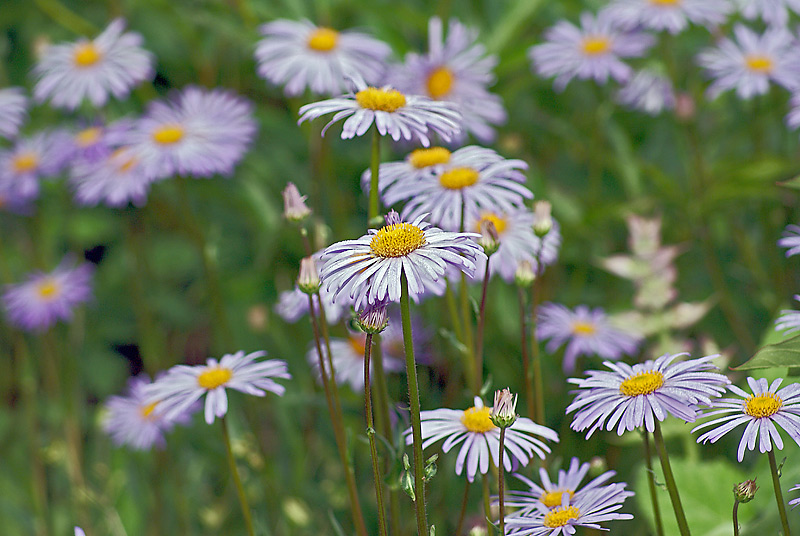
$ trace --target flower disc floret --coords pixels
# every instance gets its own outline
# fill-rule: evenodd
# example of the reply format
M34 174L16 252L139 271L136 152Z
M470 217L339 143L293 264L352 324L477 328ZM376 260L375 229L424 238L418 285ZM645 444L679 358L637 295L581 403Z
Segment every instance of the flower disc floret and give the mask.
M432 147L430 148L415 149L409 156L408 160L411 165L417 169L421 169L440 164L444 164L450 162L451 153L448 149L441 147Z
M355 95L355 99L361 107L367 109L392 113L405 106L407 101L405 95L398 91L393 89L384 89L372 87L367 88L357 92Z
M474 185L479 180L480 176L479 172L473 168L465 167L458 167L456 168L450 169L441 174L439 180L442 187L453 190L457 190Z
M308 47L313 50L320 52L329 52L337 47L339 33L331 28L321 27L314 30L308 38Z
M153 141L163 145L170 145L179 142L184 136L185 129L180 124L165 124L155 129L152 134Z
M207 390L213 390L228 383L232 377L233 374L231 370L226 368L210 368L197 376L197 382L199 386Z
M394 258L405 256L426 244L424 231L418 227L408 223L403 222L398 224L388 225L380 229L372 238L370 242L370 248L374 255L385 258L392 257Z
M76 66L85 68L93 65L99 62L102 58L102 54L92 42L88 41L77 45L74 52L74 59Z
M545 515L543 523L545 527L552 528L561 527L567 525L570 520L574 520L580 517L580 510L574 506L568 506L566 507L559 507L549 512Z
M480 408L473 406L464 411L461 421L470 432L484 433L489 431L497 427L492 422L490 418L490 408L485 406Z
M754 395L747 398L744 405L744 412L752 417L759 418L770 417L779 411L783 405L782 399L775 393L769 392L758 395Z
M659 371L649 371L639 373L629 377L620 384L619 389L621 394L630 397L652 394L664 385L664 375Z
M607 53L611 48L612 43L608 37L600 36L591 36L583 39L581 43L581 47L584 53L588 56L596 56Z
M440 99L445 97L451 92L455 79L453 72L445 66L440 66L429 73L426 83L427 92L433 99Z
M568 493L570 502L575 492L572 490L558 490L553 492L548 492L542 495L540 499L541 503L550 508L554 508L558 507L562 504L563 500L563 495Z
M507 218L499 214L493 213L483 213L476 223L476 231L479 233L483 222L490 222L494 225L496 232L497 230L498 235L502 235L506 228L508 224Z

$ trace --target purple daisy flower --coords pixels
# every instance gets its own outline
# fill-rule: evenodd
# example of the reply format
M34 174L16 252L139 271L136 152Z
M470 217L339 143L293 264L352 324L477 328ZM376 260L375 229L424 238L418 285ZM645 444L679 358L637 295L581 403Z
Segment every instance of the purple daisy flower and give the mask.
M735 41L728 38L723 39L719 45L701 52L698 57L698 62L714 80L707 92L708 96L713 99L726 90L735 89L738 96L743 99L767 93L771 81L779 84L790 90L800 89L800 72L795 54L796 45L792 35L784 28L768 28L761 36L740 23L734 27Z
M567 21L561 21L546 31L545 36L546 42L532 47L529 51L529 55L538 74L543 77L555 77L555 90L562 91L572 78L587 79L591 78L600 84L606 83L610 77L619 82L625 83L633 72L632 68L620 60L620 58L641 57L654 44L654 38L649 34L635 30L623 30L618 27L615 20L606 12L600 12L595 18L591 13L585 12L580 16L581 24L580 28Z
M29 102L22 88L14 87L0 89L0 136L10 140L16 137L22 125L27 118Z
M581 355L596 355L603 358L617 360L624 355L632 355L637 351L641 337L635 334L626 332L611 326L605 313L601 308L590 309L587 305L579 305L573 311L561 304L548 302L538 306L536 334L540 340L550 339L546 346L547 352L554 353L562 344L567 343L564 355L563 369L566 374L574 371L577 358Z
M603 362L611 371L588 371L588 378L570 378L567 382L575 384L581 389L575 399L568 407L566 413L578 410L570 427L578 432L588 429L587 438L604 426L609 431L617 425L617 435L644 426L650 432L655 431L655 420L662 421L670 414L688 422L694 422L697 414L696 404L710 404L712 397L721 396L730 382L724 375L708 371L717 369L709 362L719 356L714 355L672 363L678 357L689 354L666 354L654 360L649 360L632 366L625 363Z
M402 222L395 210L386 215L386 225L380 229L370 229L367 234L356 240L343 241L328 247L323 254L324 264L319 276L327 290L335 289L334 297L342 293L354 300L354 306L359 310L364 305L382 301L399 302L401 293L401 273L407 278L409 294L413 298L441 287L446 270L451 267L472 276L477 258L485 255L479 245L473 241L477 234L446 232L423 221L423 215L410 223Z
M12 148L0 150L0 189L10 192L13 196L26 200L32 200L38 196L40 187L39 183L40 179L53 176L61 172L72 153L70 138L66 133L60 130L41 132L30 137L17 139Z
M617 93L617 101L624 106L655 116L665 110L671 110L675 108L676 98L672 83L668 78L648 70L643 70L637 72Z
M103 421L103 428L117 446L127 445L136 450L147 450L153 447L163 448L166 443L163 435L169 432L176 423L187 424L190 412L169 419L164 416L162 412L156 410L156 403L146 403L145 398L146 386L151 384L150 378L144 373L129 380L126 396L111 396L104 405L107 412Z
M491 407L485 407L480 397L474 397L474 405L466 410L440 409L421 412L422 449L426 448L445 438L442 449L445 453L463 442L456 460L455 470L457 475L461 475L466 465L467 479L472 482L478 470L483 474L488 473L490 457L496 466L499 462L499 449L500 429L493 424L490 419ZM549 428L536 424L530 418L520 417L510 427L506 428L504 447L504 466L507 471L512 471L512 463L518 463L525 467L535 455L543 459L550 449L541 438L555 442L559 441L558 434ZM412 443L411 428L404 432L408 446Z
M526 208L504 212L483 211L478 215L469 216L465 227L479 232L481 224L485 221L489 221L493 223L498 235L499 249L489 258L490 268L490 276L496 273L505 281L510 284L514 283L518 264L524 260L536 265L537 246L542 242L533 232L534 214ZM482 280L485 272L485 262L482 258L477 264L475 275L475 280Z
M79 204L92 206L103 203L110 207L121 208L131 203L137 206L141 206L145 204L151 181L141 164L134 155L132 150L127 147L120 147L99 161L95 162L82 162L75 165L72 170L71 183L75 191L75 199Z
M232 354L226 354L218 361L214 358L208 358L206 365L177 365L168 370L166 374L145 388L145 403L150 404L156 403L155 410L160 412L166 419L173 419L183 414L205 394L204 417L208 424L212 424L215 418L225 416L228 408L226 388L234 389L249 395L264 396L269 391L281 396L286 388L273 380L278 379L291 379L285 361L275 359L260 361L255 359L265 356L267 352L259 351L247 354L243 350Z
M143 40L140 34L132 32L123 33L126 22L122 19L114 19L104 31L93 40L81 39L76 42L53 45L46 48L41 59L33 71L38 80L34 89L34 97L41 102L50 98L51 106L73 110L78 107L84 98L88 99L94 107L102 107L107 101L110 94L119 99L125 99L133 87L153 77L154 55L140 47Z
M410 53L406 55L405 64L390 72L390 82L403 92L428 96L433 99L452 102L463 117L464 136L469 132L486 144L494 140L495 132L491 125L499 125L505 123L507 115L499 96L489 92L487 88L495 82L493 70L498 61L496 55L487 55L485 47L477 42L477 31L470 29L454 19L449 22L447 38L443 38L443 25L441 19L434 17L429 20L429 52L424 55Z
M134 157L140 162L148 176L155 180L167 178L176 174L207 178L217 174L229 176L233 173L234 168L243 157L256 134L257 126L253 116L251 103L229 91L220 89L209 90L191 85L174 94L171 99L152 102L145 116L139 120L126 141L131 147Z
M736 0L741 13L745 18L750 19L760 18L769 25L780 27L785 27L789 18L789 10L800 13L800 0Z
M763 378L757 380L748 376L747 381L752 391L752 395L734 385L728 385L729 390L743 398L723 398L706 403L709 407L698 416L705 417L720 415L725 415L706 422L694 428L692 432L710 427L714 427L701 435L696 442L715 442L732 430L742 424L747 424L739 444L737 455L739 463L743 460L745 448L753 451L760 433L759 449L761 453L772 451L773 442L778 451L783 448L783 442L778 431L778 425L800 446L800 384L795 383L778 390L783 380L779 378L773 381L771 385Z
M461 130L462 116L450 102L436 101L420 95L405 94L387 85L381 88L369 86L362 79L354 78L355 91L342 96L305 105L300 108L298 124L310 120L333 113L334 117L322 130L323 136L331 125L345 118L341 136L345 140L364 135L374 123L381 136L390 135L394 141L418 139L423 146L430 146L429 134L433 132L446 141L450 141Z
M90 300L92 296L92 279L93 269L91 265L83 263L76 266L72 256L66 256L54 271L48 273L32 272L23 283L7 285L2 297L3 306L10 324L27 331L43 331L49 328L59 320L70 321L75 307Z
M601 522L633 519L632 515L617 512L628 497L633 496L633 492L624 490L626 484L614 484L591 490L576 499L570 505L569 494L563 494L561 506L551 509L542 504L537 505L537 515L529 517L506 517L506 524L510 534L518 536L565 536L575 534L577 527L583 527L604 530L600 525Z
M724 23L733 8L727 0L616 0L603 10L618 23L620 27L631 29L641 27L658 31L663 30L676 34L682 31L691 23L706 27L719 25Z
M800 253L800 225L788 224L782 234L782 238L778 240L777 245L788 249L785 255L789 257ZM798 121L798 125L800 125L800 121Z
M319 27L306 20L296 21L280 19L261 26L260 32L264 37L257 45L255 55L258 75L276 85L283 85L286 96L298 96L308 88L317 95L338 95L348 90L347 79L358 75L370 84L376 84L382 80L386 67L386 60L391 53L391 48L386 44L366 34L350 31L339 32L327 27Z
M781 316L775 321L775 331L782 331L787 330L785 334L787 335L800 329L800 311L790 310L781 310ZM800 295L794 295L795 300L800 301Z

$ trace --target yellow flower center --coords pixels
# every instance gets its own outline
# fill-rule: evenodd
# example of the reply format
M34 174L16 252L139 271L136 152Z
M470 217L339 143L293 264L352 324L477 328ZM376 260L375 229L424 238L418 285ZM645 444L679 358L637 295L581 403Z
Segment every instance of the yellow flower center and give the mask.
M232 377L232 372L230 369L219 367L214 368L210 368L204 372L198 375L197 379L199 386L207 390L212 390L226 384Z
M178 142L184 137L184 130L182 126L177 124L166 124L158 127L152 134L153 141L163 145L170 145Z
M150 419L153 412L158 403L159 402L154 402L140 407L141 416L145 419Z
M481 233L481 226L484 221L490 221L493 223L498 235L502 234L505 229L507 225L507 219L493 213L486 213L481 216L476 225L476 232Z
M463 415L461 421L469 431L479 433L485 433L495 428L495 426L490 419L490 412L491 408L487 407L478 408L473 406L463 412Z
M774 64L773 60L767 56L756 54L752 54L745 57L745 62L748 69L755 72L765 74L772 72Z
M779 411L783 404L782 399L772 392L768 392L763 394L750 396L746 400L744 407L744 412L749 415L756 418L770 417Z
M565 508L557 508L547 513L544 518L543 525L549 528L555 528L567 525L570 520L577 519L580 517L580 511L574 506L569 506Z
M465 167L457 167L449 170L443 173L439 178L441 186L448 189L459 189L473 185L479 180L479 172L471 168Z
M405 256L422 246L426 244L424 231L418 227L411 224L403 222L403 223L388 225L380 229L372 238L370 242L370 249L374 255L385 258L393 258Z
M680 4L682 0L650 0L650 3L659 6L669 6L676 5Z
M543 504L550 509L561 506L562 502L563 494L568 493L571 501L574 494L574 490L566 490L560 491L548 492L542 495L540 499Z
M56 281L49 279L45 279L38 285L37 290L40 298L44 300L51 300L55 298L60 293L60 289Z
M359 356L364 357L365 353L366 337L362 336L349 336L348 342L355 354Z
M20 174L34 171L38 166L39 161L38 156L34 151L26 151L14 156L12 162L12 167L15 172Z
M339 33L331 28L321 27L312 32L307 42L309 48L316 51L323 52L328 52L334 49L337 45Z
M455 78L452 71L446 67L442 66L430 72L427 79L426 85L428 94L434 99L440 99L446 96L451 91Z
M88 147L98 142L102 133L102 129L99 127L91 127L78 132L75 136L76 143L81 147Z
M432 147L425 149L417 149L412 152L409 158L409 162L416 168L419 169L449 162L451 153L448 149L441 147Z
M611 47L611 42L609 38L602 36L594 36L592 37L587 37L582 40L581 46L584 53L589 56L594 56L603 54L609 51Z
M101 53L91 41L76 45L73 58L77 67L88 67L98 62L102 57Z
M572 322L572 331L574 335L583 336L590 336L594 334L597 330L596 325L592 323L588 322L578 321Z
M650 394L654 392L662 386L664 382L664 378L662 373L658 371L649 371L647 372L641 372L635 375L629 377L621 383L619 389L621 394L631 397Z
M116 165L118 170L123 173L130 171L137 162L137 159L133 156L130 153L126 148L119 148L112 153L110 157Z
M399 91L392 89L385 90L373 87L369 87L356 93L355 97L357 102L362 108L392 113L406 105L406 97Z

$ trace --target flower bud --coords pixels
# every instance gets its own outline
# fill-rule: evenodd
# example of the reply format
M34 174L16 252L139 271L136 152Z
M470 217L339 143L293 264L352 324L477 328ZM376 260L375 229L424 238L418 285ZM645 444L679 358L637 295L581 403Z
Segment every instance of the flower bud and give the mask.
M300 267L300 271L297 282L298 286L302 292L310 295L315 293L320 289L321 284L317 269L315 260L311 257L306 257L301 260Z
M608 470L608 466L605 458L599 456L595 456L590 459L589 464L589 475L592 477L600 476L600 475Z
M517 286L524 288L530 287L536 279L536 274L530 261L521 261L518 265L515 275L515 282Z
M758 488L756 485L755 479L745 481L735 485L733 489L735 500L741 503L747 503L753 499Z
M518 416L515 411L517 402L517 395L510 392L509 388L505 388L501 390L495 391L494 404L489 416L492 423L501 428L506 428L512 425L517 420Z
M311 214L311 210L306 206L305 201L308 196L301 196L298 189L293 183L289 182L282 193L284 201L284 217L288 220L296 223L301 221Z
M377 334L382 332L388 325L387 310L387 302L377 302L367 306L361 311L356 319L357 326L364 332L368 334Z
M547 235L553 227L553 222L551 214L552 205L547 201L536 201L533 206L534 214L535 218L533 228L535 235L541 238Z
M489 219L482 219L480 223L480 232L481 236L478 240L479 245L483 247L485 254L489 257L496 252L500 245L498 232L494 223Z

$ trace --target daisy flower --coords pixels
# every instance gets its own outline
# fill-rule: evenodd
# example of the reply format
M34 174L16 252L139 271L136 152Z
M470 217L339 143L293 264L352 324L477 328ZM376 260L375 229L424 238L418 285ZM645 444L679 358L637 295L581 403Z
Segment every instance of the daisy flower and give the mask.
M445 439L441 449L446 453L457 445L463 443L456 460L455 473L461 476L466 464L466 476L471 483L479 469L482 475L489 471L490 456L493 463L498 464L500 429L491 422L489 415L492 407L485 407L480 397L475 397L473 406L466 410L440 409L429 411L422 411L420 415L422 428L423 450L440 440ZM520 417L505 432L504 451L504 467L509 472L512 467L512 460L524 466L533 458L534 454L543 460L550 449L541 439L558 442L558 434L549 428L537 424L525 417ZM404 432L407 445L412 443L411 428Z
M800 253L800 225L788 224L782 234L782 238L778 240L777 245L780 247L788 248L786 254L786 258ZM800 126L800 121L798 121L798 126Z
M451 160L452 152L444 147L435 146L431 147L415 149L405 157L404 161L383 163L379 167L379 192L382 196L385 190L402 179L412 182L419 180L434 173ZM361 179L362 188L368 195L371 182L371 168L363 172Z
M712 397L721 396L730 382L724 375L709 371L717 368L709 362L719 356L714 355L672 363L677 357L689 355L688 354L666 354L654 360L649 360L631 366L625 363L603 362L611 371L588 371L588 378L570 378L567 382L575 384L581 389L575 399L568 407L566 413L577 411L570 428L579 432L588 429L587 438L604 426L609 431L617 425L617 434L621 435L626 431L631 431L644 425L648 432L654 432L656 419L662 422L669 413L687 422L695 422L698 403L709 404Z
M250 395L263 396L269 391L281 396L286 388L273 380L278 379L291 379L285 361L275 359L260 361L255 359L265 356L267 352L259 351L247 354L243 350L232 354L226 354L218 361L214 358L208 358L206 364L193 366L177 365L168 370L166 374L145 389L145 402L149 404L156 403L155 410L161 412L166 419L173 419L184 413L205 394L204 415L207 423L212 424L215 418L225 416L228 408L226 388L234 389Z
M610 77L619 82L626 82L632 74L632 69L619 58L642 57L655 41L651 35L635 30L626 31L618 28L614 19L607 12L601 11L596 18L591 13L585 12L580 17L581 27L566 21L561 21L546 31L545 36L547 42L532 47L528 52L538 75L545 77L555 76L555 90L562 91L572 78L586 79L593 78L597 83L604 84Z
M506 517L523 517L538 513L538 505L543 505L551 510L562 505L564 495L569 496L569 504L588 492L605 484L611 477L615 475L615 471L608 471L596 477L581 488L581 483L590 469L590 463L580 464L578 458L573 457L567 472L560 468L556 482L551 481L547 472L543 467L539 469L541 485L519 474L514 475L529 487L529 491L511 491L507 497L505 505L520 508Z
M484 143L492 142L496 135L491 125L499 125L505 123L507 115L499 96L489 92L487 88L496 81L492 71L498 61L496 55L487 55L485 47L477 42L477 31L468 28L455 19L449 22L447 38L443 38L443 25L441 19L434 17L429 20L429 52L424 55L410 53L406 55L405 63L392 71L390 79L392 84L403 92L428 96L433 99L450 102L454 104L463 117L464 135L471 133Z
M148 176L155 180L162 179L175 175L186 175L207 178L215 174L230 176L234 168L243 157L256 134L257 128L253 115L251 103L229 91L220 89L209 90L204 88L190 86L174 94L171 99L151 102L145 116L139 120L126 141L131 146L135 159L140 162Z
M785 334L787 335L800 329L800 311L790 310L781 310L781 316L775 321L775 331L782 331L787 330ZM794 299L800 302L800 295L795 295Z
M493 223L498 235L499 249L489 258L490 268L490 276L496 273L505 281L510 284L514 283L517 267L520 262L525 261L535 264L536 247L542 241L533 233L533 225L534 217L532 212L525 208L503 212L482 211L479 215L468 218L466 228L480 231L480 227L484 222L488 221ZM482 280L485 272L485 262L482 258L477 264L475 275L477 280Z
M305 105L299 108L299 123L333 113L335 117L322 129L322 136L331 125L345 118L341 136L345 140L364 135L374 123L381 136L390 135L394 141L418 139L423 146L430 146L429 135L431 131L446 141L450 141L461 129L462 117L451 103L433 100L423 96L403 93L389 86L379 87L368 86L362 79L352 78L356 90L342 96Z
M97 123L85 126L71 134L71 141L73 148L70 160L73 167L76 163L95 162L107 156L115 149L123 145L128 137L135 123L129 119L121 119L108 124Z
M280 19L261 26L260 32L264 37L257 45L255 53L258 75L275 85L283 85L285 94L290 97L299 96L308 88L316 95L336 95L347 91L346 78L359 76L372 85L381 80L386 67L386 60L392 49L386 44L366 34L350 31L339 32L331 28L316 26L307 20L295 21Z
M800 497L795 499L790 500L788 504L794 508L800 505ZM800 484L799 484L787 490L790 492L795 491L800 491Z
M617 93L617 101L624 106L655 116L665 110L671 110L675 108L676 102L676 96L671 81L666 77L648 70L643 70L637 72Z
M166 443L163 435L170 431L176 423L184 424L188 422L190 411L171 419L166 418L160 411L156 411L156 403L145 403L145 397L146 386L151 384L149 377L144 373L129 380L127 394L123 396L111 396L105 404L106 412L102 425L105 432L110 435L113 442L118 446L127 445L136 450L147 450L155 446L162 449Z
M499 212L522 208L525 200L534 196L524 185L527 165L523 160L507 160L492 150L476 146L468 146L453 152L446 163L435 165L430 174L416 176L398 176L394 181L379 179L383 202L388 206L405 201L401 214L404 219L413 219L428 213L427 219L444 230L453 231L460 230L462 213L469 217L475 217L483 211Z
M70 181L75 191L75 199L79 204L92 206L102 203L110 207L121 208L132 202L135 206L144 206L151 181L140 163L129 147L122 147L115 150L98 162L85 162L76 164L73 169Z
M723 24L733 8L727 0L616 0L603 10L621 27L630 29L640 27L659 31L666 30L672 34L676 34L682 31L691 23L706 27Z
M715 442L732 430L742 424L747 424L739 444L737 456L740 463L743 459L745 449L754 450L760 433L759 450L764 453L772 450L773 442L778 451L784 446L776 425L782 428L800 446L800 384L795 383L778 390L783 380L779 378L773 381L771 385L764 378L757 380L748 376L747 381L753 393L748 393L734 385L728 385L729 390L743 398L722 398L706 404L710 407L701 413L699 417L725 415L695 427L692 432L713 426L698 438L697 442Z
M394 210L386 216L386 225L379 230L369 229L367 234L358 239L339 242L328 247L323 254L323 266L320 273L320 277L326 290L335 289L334 298L342 293L354 300L355 309L361 309L363 305L383 301L399 302L401 293L401 273L407 278L409 294L412 298L420 296L427 290L435 290L440 287L447 268L452 267L473 276L476 259L485 255L479 245L473 240L478 234L446 232L423 221L423 215L409 223L403 222Z
M132 32L123 33L126 22L122 19L114 19L104 31L93 40L81 39L76 42L48 46L32 73L38 78L33 93L35 98L41 102L50 98L51 106L73 110L78 107L84 99L88 99L94 107L102 107L111 95L118 99L125 99L133 87L153 77L154 55L140 47L143 39L140 34Z
M330 338L330 344L333 367L337 382L341 385L348 384L357 393L364 393L364 359L366 334L358 332L349 334L348 339ZM384 353L383 358L384 371L389 372L399 372L405 369L404 360L389 356ZM317 380L321 384L321 377L316 346L313 344L305 356ZM324 343L321 347L325 366L328 362L326 345ZM374 358L370 363L370 378L373 378Z
M92 266L84 262L76 266L72 256L66 256L53 272L32 272L23 283L7 285L2 297L3 306L10 324L27 331L44 331L60 320L68 321L72 319L74 309L79 305L92 299Z
M735 89L738 96L743 99L767 93L771 80L791 90L800 88L800 70L794 57L795 45L792 35L784 28L768 28L761 36L740 23L734 27L735 41L728 38L723 39L719 45L701 52L698 57L698 63L707 70L708 75L715 80L707 90L708 97L713 99L726 90Z
M551 509L542 504L537 506L538 515L527 517L510 516L506 518L506 524L509 529L509 533L518 536L555 536L576 534L576 527L583 527L604 530L600 525L601 522L633 519L632 515L617 512L628 497L633 496L633 492L624 490L626 484L613 484L608 486L594 489L577 498L571 505L568 494L563 494L561 506Z
M61 130L41 132L30 137L17 139L13 147L8 149L0 149L0 189L10 191L13 195L22 199L31 200L38 196L40 187L39 180L45 177L51 177L61 172L72 153L69 137Z
M0 136L10 140L16 137L22 125L26 121L29 102L22 88L14 87L0 89Z
M550 339L546 346L547 352L554 353L562 344L567 343L564 355L563 369L566 374L574 371L577 357L581 355L596 355L603 358L617 360L624 355L632 355L638 350L640 337L611 326L605 313L601 308L590 309L587 305L578 305L573 312L562 304L552 303L544 303L538 307L536 333L539 340Z
M745 18L750 19L760 18L769 25L780 27L785 27L789 18L788 9L800 14L800 0L736 0L740 11Z

